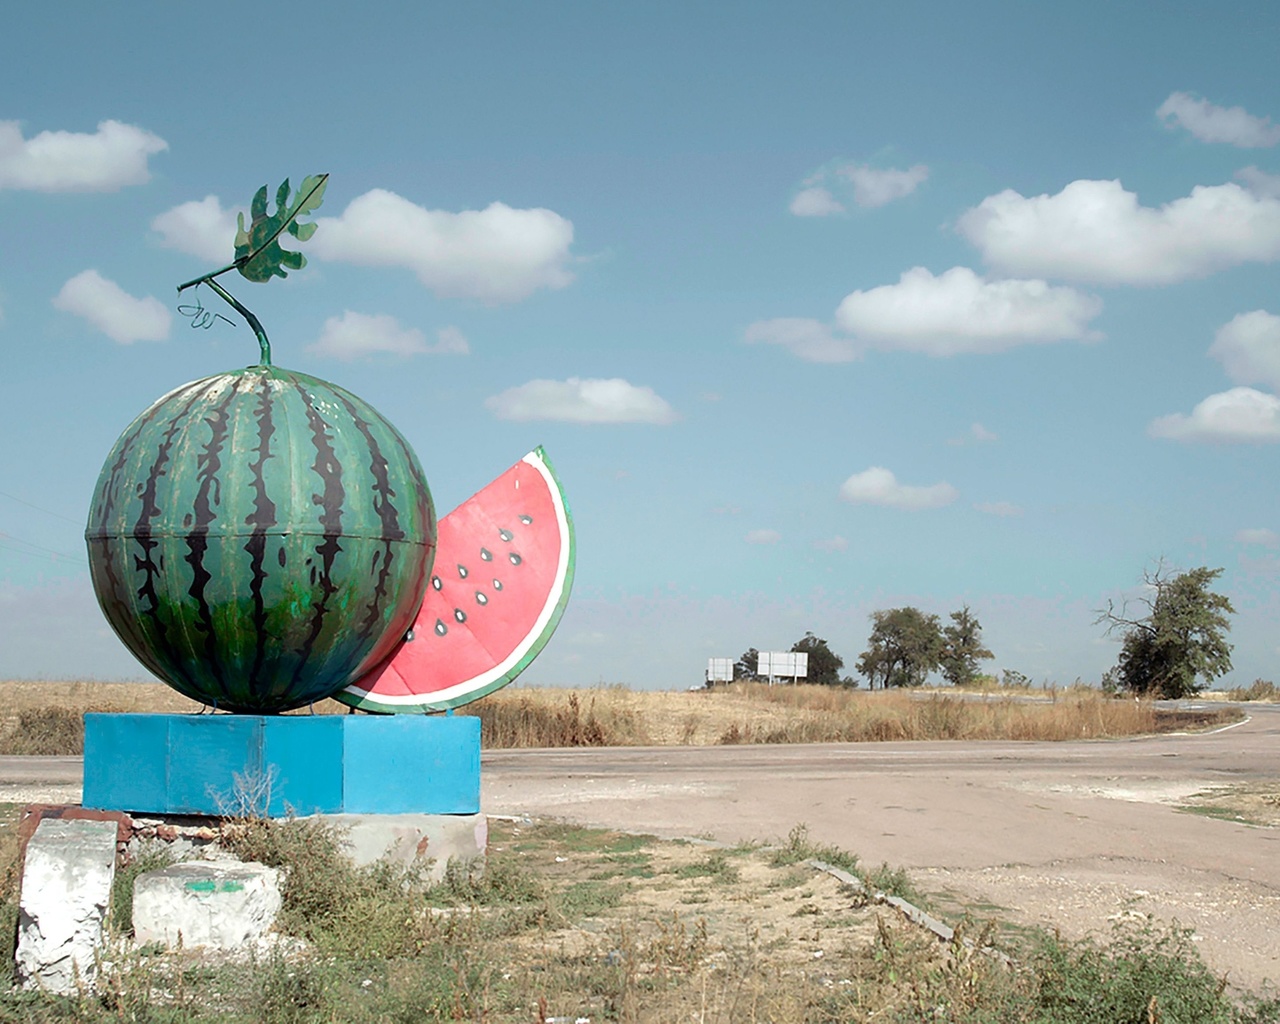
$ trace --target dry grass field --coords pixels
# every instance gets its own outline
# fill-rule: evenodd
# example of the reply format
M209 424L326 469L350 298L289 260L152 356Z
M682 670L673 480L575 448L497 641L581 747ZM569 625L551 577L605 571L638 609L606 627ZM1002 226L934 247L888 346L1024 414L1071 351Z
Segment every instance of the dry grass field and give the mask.
M1116 737L1224 724L1239 717L1229 709L1186 715L1163 711L1146 702L1110 698L1094 690L1075 688L1031 699L1001 694L870 692L809 685L785 686L740 683L707 691L635 691L617 687L582 689L506 688L461 711L480 716L485 748L586 746L689 745L955 739L982 740L1057 740ZM0 751L19 753L72 753L61 733L79 725L79 714L86 711L195 713L201 707L162 684L40 681L0 681ZM298 713L346 714L346 706L328 699Z

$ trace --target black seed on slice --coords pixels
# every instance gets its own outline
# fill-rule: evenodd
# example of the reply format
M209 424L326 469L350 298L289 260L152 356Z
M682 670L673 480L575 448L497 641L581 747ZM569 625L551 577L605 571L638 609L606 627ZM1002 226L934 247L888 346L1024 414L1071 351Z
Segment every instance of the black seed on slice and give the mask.
M480 552L482 560L487 561L492 561L493 556L491 552L484 548L481 548L481 552Z
M510 542L513 538L513 534L508 530L499 528L499 532L500 538L505 542Z
M278 551L278 561L281 568L286 567L286 551L284 547L281 547Z
M495 578L493 581L493 587L496 591L500 591L503 589L503 585L499 579Z
M488 598L482 591L477 591L475 596L477 603L483 606L488 603Z
M447 627L441 619L437 619L434 629L435 633L439 636L444 636L447 632Z
M464 579L469 575L469 571L466 567L461 564L457 564L457 568L460 578Z
M465 612L458 608L454 608L454 614L455 620L459 623L464 623L467 617Z
M526 525L531 525L533 521L531 516L526 514L522 514L518 517L522 523Z
M522 561L522 557L517 553L511 552L508 557L512 565L520 565Z
M411 642L415 639L414 632L412 628L406 631L404 638L404 642Z
M439 591L442 587L442 582L439 576L433 575L431 580L432 586L435 590Z

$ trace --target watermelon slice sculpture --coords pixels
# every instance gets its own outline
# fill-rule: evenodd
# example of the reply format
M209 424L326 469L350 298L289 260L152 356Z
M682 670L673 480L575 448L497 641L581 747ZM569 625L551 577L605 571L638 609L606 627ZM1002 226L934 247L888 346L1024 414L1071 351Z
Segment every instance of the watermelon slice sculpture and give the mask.
M542 448L537 448L439 522L434 569L414 625L388 657L365 676L334 695L336 699L363 710L388 713L422 713L458 707L506 685L528 666L553 634L566 606L574 575L575 545L572 519L559 482Z

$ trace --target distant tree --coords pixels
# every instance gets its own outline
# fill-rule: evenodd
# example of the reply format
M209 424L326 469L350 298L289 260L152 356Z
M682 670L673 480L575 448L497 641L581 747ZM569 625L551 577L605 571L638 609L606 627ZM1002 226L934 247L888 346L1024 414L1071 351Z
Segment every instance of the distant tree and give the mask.
M761 678L758 673L758 659L759 653L757 649L752 647L742 654L734 666L733 676L735 680L757 681Z
M827 641L810 632L806 632L805 636L792 646L791 652L808 654L807 682L822 685L840 685L848 681L841 678L840 672L844 664L843 659L829 648Z
M943 675L952 685L963 686L973 682L979 676L978 662L993 658L992 652L984 647L982 641L982 626L966 604L958 611L950 613L951 624L943 629L944 648L940 660L940 667Z
M1209 682L1231 670L1231 646L1226 639L1234 609L1228 598L1208 589L1224 570L1201 567L1180 573L1168 570L1161 562L1155 569L1143 573L1149 595L1137 601L1148 613L1139 617L1131 616L1127 601L1118 612L1111 601L1096 621L1107 625L1106 634L1121 633L1122 646L1114 676L1119 685L1136 694L1175 699L1198 694Z
M882 688L922 685L929 673L939 667L945 644L938 616L924 613L917 608L909 606L872 612L873 629L869 638L867 650L860 656L856 666L858 673L868 679L870 688L874 689L878 681Z

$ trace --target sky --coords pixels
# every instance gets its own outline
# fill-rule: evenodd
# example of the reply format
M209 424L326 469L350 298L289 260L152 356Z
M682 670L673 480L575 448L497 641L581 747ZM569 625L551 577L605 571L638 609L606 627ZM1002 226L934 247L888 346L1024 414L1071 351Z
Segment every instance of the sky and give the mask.
M578 526L577 582L560 629L521 683L679 688L700 684L709 658L786 648L812 630L851 666L867 644L872 611L911 604L942 617L967 604L982 624L994 671L1018 671L1038 683L1097 682L1119 651L1095 620L1108 602L1141 601L1144 571L1212 566L1233 606L1234 686L1280 676L1280 81L1273 71L1280 7L1272 3L859 3L433 4L229 3L23 4L8 11L0 79L0 678L147 678L101 617L90 585L82 535L91 491L114 439L150 402L179 384L257 361L251 331L194 311L175 285L231 262L236 217L261 185L331 174L304 269L265 285L221 279L267 326L277 364L342 384L379 409L414 445L443 514L541 443L555 464ZM201 307L237 317L203 288Z

